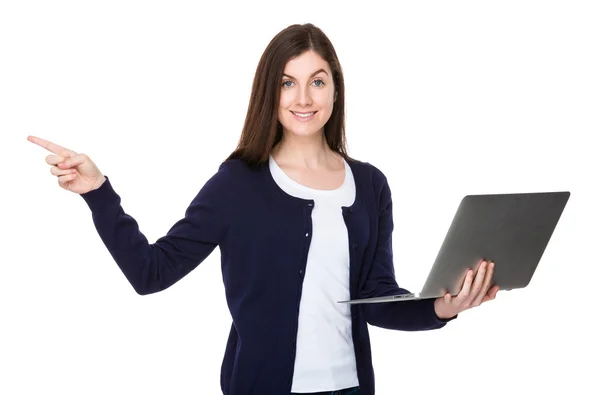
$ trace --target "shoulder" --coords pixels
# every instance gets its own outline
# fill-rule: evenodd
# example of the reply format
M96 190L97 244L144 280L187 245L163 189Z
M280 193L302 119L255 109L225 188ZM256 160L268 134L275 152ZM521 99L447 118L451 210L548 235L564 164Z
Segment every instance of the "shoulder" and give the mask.
M357 183L364 187L369 189L368 194L372 196L378 213L380 215L391 208L392 200L391 190L386 176L382 170L372 163L351 158L352 159L346 159L352 170Z
M247 176L253 174L260 173L268 163L259 165L251 166L245 161L241 159L228 159L219 164L219 171L227 173L232 176Z
M244 207L248 193L252 185L257 183L258 177L258 172L247 165L243 161L235 159L229 159L216 165L216 168L207 179L204 180L192 202L196 206L209 207L217 212L222 216L230 217L236 208Z
M220 163L215 171L202 188L223 196L235 196L249 187L260 185L264 177L264 165L254 167L250 166L242 160L238 159L229 159Z
M238 161L228 160L227 161L220 163L215 170L203 184L200 190L198 197L222 197L227 196L234 192L234 190L242 177L243 179L243 168Z
M228 184L231 182L240 182L257 172L258 168L253 168L249 166L243 161L239 159L229 159L220 163L216 171L210 179L217 183L225 182Z
M388 181L386 176L382 170L375 165L370 162L363 161L353 158L348 158L346 159L352 170L356 179L363 183L368 183L372 185L374 189L379 191L383 188L388 187Z

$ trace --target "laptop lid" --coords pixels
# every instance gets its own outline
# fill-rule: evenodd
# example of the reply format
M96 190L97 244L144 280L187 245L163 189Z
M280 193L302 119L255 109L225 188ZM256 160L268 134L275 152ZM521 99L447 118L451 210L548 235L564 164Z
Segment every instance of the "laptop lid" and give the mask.
M421 292L421 298L442 297L447 291L456 296L461 289L468 269L475 269L482 259L494 261L495 267L491 285L498 285L501 291L526 287L530 282L549 242L570 196L570 191L509 194L467 195L462 199Z
M468 269L476 269L482 259L494 261L495 267L491 285L498 285L501 290L524 288L529 284L548 244L570 196L569 191L474 195L467 195L461 200L423 288L416 296L420 299L441 297L448 292L456 296L461 289ZM412 298L394 296L381 297L341 302L350 304L411 300Z

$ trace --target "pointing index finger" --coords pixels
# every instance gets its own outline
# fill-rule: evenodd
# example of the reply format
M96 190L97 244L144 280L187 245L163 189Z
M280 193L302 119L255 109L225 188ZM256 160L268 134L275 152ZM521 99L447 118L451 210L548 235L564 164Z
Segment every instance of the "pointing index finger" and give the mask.
M55 154L60 155L67 153L72 156L76 154L72 151L56 144L38 137L34 136L28 136L28 141L29 141Z

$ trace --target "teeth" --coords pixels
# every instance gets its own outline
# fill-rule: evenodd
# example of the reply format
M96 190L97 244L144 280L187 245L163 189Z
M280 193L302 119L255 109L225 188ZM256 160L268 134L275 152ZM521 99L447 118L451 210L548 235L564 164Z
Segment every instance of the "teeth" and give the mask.
M294 112L295 115L300 117L305 118L312 116L315 113L313 112L305 114L298 113Z

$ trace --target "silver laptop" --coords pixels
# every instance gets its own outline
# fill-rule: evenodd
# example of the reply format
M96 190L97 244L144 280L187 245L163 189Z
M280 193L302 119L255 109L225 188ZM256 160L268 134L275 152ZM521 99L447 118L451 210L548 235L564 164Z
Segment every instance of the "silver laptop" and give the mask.
M435 298L443 296L448 292L456 296L461 290L468 269L476 269L482 259L494 261L494 273L491 285L498 285L502 291L526 287L531 280L570 196L570 191L560 192L548 192L509 194L468 195L462 199L421 292L345 301L338 302L351 304L391 302Z

